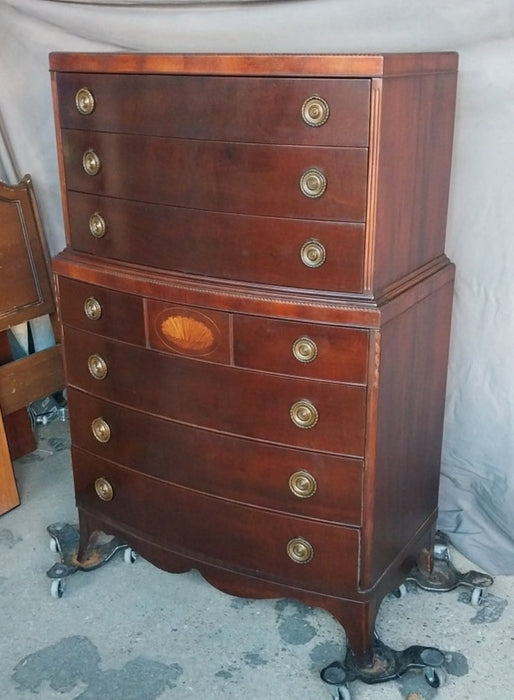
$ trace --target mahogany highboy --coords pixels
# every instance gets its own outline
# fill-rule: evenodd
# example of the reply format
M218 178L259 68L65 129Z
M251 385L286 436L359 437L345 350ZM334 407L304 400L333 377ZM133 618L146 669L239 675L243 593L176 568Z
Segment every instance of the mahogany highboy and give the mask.
M416 562L429 567L435 529L449 331L454 271L444 252L454 113L457 58L454 53L387 55L222 55L56 54L51 59L67 248L55 259L69 392L74 477L83 551L94 530L115 534L161 568L176 572L195 567L218 588L241 597L292 597L330 611L344 626L354 655L365 662L372 654L375 617L382 597L398 585Z

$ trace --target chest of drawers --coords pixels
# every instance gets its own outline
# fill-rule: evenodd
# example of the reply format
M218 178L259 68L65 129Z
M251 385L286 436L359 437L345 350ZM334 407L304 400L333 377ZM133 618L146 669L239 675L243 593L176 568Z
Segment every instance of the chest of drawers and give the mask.
M73 469L83 551L93 531L118 535L156 565L175 572L195 567L214 585L237 596L294 598L330 610L343 625L355 657L365 660L372 654L374 621L380 602L421 559L428 566L435 528L449 330L454 272L444 250L456 80L456 55L450 53L382 56L51 54L51 64L67 247L55 260L70 406Z

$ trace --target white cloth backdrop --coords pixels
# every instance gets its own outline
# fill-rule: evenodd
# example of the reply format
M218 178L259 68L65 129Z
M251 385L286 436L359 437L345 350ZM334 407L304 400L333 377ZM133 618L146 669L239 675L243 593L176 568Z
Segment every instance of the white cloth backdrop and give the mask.
M48 66L49 51L266 52L350 52L456 50L461 54L452 184L446 252L457 264L457 273L442 468L440 527L450 534L457 547L477 564L493 573L514 573L514 305L514 3L510 0L263 0L195 0L139 2L128 0L0 0L0 177L14 183L24 172L31 172L52 254L64 246Z

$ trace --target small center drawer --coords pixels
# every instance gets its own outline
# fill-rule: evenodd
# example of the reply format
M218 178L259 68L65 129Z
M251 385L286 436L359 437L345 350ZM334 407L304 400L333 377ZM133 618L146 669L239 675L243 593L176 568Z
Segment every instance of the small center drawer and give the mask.
M204 562L314 591L340 596L344 590L354 591L358 583L359 530L249 507L226 500L207 496L142 475L74 449L73 458L77 505L107 522L111 520L175 552Z

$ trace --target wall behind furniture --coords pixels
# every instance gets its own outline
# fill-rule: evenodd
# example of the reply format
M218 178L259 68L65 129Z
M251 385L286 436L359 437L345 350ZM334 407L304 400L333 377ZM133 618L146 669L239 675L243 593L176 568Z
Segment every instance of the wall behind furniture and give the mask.
M442 469L440 526L451 535L455 545L478 565L494 573L514 573L514 320L514 70L514 3L510 0L360 0L196 0L138 2L131 0L0 0L0 177L14 183L27 171L32 174L51 251L55 254L64 244L48 65L49 51L263 52L349 52L458 50L460 65L453 172L446 251L457 265L457 272Z

